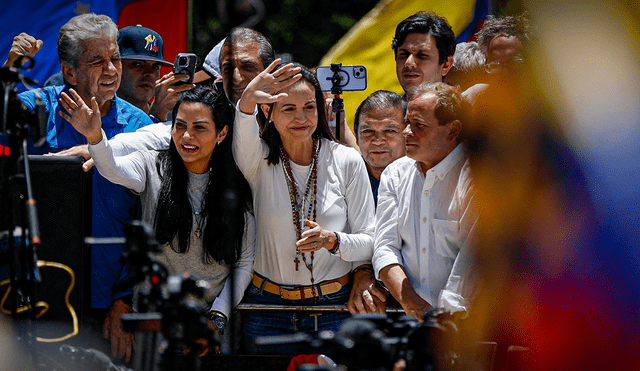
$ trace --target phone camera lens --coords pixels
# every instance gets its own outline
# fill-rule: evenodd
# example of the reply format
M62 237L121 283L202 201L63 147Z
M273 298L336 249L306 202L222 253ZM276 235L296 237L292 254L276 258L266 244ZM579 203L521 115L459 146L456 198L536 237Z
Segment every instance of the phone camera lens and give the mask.
M182 65L186 65L187 59L186 57L180 57L179 60L179 64Z

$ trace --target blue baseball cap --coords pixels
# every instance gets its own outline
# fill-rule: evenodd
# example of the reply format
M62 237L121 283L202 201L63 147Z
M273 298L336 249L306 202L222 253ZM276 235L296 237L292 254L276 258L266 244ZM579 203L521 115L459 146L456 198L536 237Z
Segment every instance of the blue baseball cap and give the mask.
M163 41L160 35L156 32L148 28L138 25L136 26L130 26L120 29L118 33L118 37L117 41L122 59L133 59L157 61L169 66L173 66L173 63L163 60Z

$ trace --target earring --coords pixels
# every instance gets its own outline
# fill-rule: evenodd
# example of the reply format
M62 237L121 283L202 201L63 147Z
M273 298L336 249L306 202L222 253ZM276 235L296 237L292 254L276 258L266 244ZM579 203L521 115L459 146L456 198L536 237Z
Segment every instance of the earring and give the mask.
M221 141L217 141L217 145L220 145Z

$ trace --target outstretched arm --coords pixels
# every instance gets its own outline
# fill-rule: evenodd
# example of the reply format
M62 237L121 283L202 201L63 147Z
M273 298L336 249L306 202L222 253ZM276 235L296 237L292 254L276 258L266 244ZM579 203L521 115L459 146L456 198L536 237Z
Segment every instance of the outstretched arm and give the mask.
M89 143L89 151L95 162L100 174L111 182L122 185L139 193L144 190L146 179L145 166L141 158L135 155L120 157L116 160L103 132L100 111L96 99L91 98L91 107L90 109L74 89L70 89L70 96L63 92L59 101L62 108L60 112L62 118L70 122L77 131L84 135Z

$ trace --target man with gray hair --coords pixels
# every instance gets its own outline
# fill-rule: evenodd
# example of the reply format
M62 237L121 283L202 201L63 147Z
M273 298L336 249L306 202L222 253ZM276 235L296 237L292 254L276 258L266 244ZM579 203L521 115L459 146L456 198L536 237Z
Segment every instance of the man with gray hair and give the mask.
M477 42L461 42L456 45L456 50L453 57L453 65L444 79L444 82L453 86L459 86L463 92L472 86L481 82L484 72L485 56Z
M121 81L122 67L119 50L116 42L118 31L116 25L108 16L90 13L77 16L61 27L58 40L58 52L62 73L69 86L51 86L38 90L47 114L47 144L41 149L34 148L29 152L34 153L56 152L83 143L87 140L61 117L58 102L63 91L69 94L69 88L73 88L86 103L95 98L102 114L103 127L108 138L122 132L132 132L153 122L146 114L129 103L115 96ZM29 109L35 109L35 91L28 91L18 95Z
M65 94L88 103L95 99L102 116L102 127L109 139L122 132L132 132L153 122L145 112L116 96L121 81L122 65L117 41L118 29L109 16L90 13L76 16L61 27L58 40L58 52L63 76L68 85L47 87L18 95L29 109L35 109L36 93L41 97L48 119L46 144L41 148L32 147L29 153L41 153L56 152L88 142L61 114L67 114L72 121L82 119L82 111L69 105L64 108L59 105L60 98ZM105 334L111 339L113 356L130 359L133 335L122 332L120 327L108 325L119 320L121 314L131 309L119 297L127 293L114 293L112 287L123 276L123 267L118 258L125 249L123 245L93 245L91 255L91 305L96 317L104 317L112 304L114 308L107 316L110 320L105 327ZM124 237L122 227L134 219L137 197L128 189L110 182L95 171L93 178L92 203L92 236L97 237Z
M418 86L410 92L406 117L407 126L403 132L406 140L407 156L392 163L382 173L376 217L373 264L375 272L406 312L421 321L428 310L437 306L453 311L468 309L472 293L472 282L469 278L471 261L470 245L478 217L473 204L475 190L462 140L466 114L466 103L455 88L443 83L430 83Z

